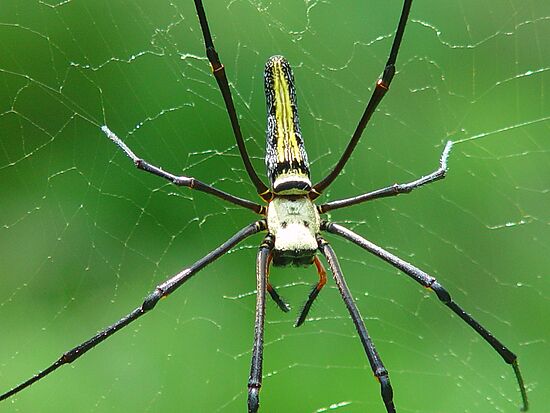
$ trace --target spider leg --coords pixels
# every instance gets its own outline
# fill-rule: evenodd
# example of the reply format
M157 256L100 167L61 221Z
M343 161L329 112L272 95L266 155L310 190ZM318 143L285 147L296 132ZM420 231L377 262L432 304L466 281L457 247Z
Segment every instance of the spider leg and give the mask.
M208 193L229 202L251 210L260 214L265 214L265 207L248 200L238 197L217 189L192 177L181 176L177 176L163 170L159 167L150 164L146 161L140 158L113 132L106 126L102 126L101 129L109 139L115 143L119 148L123 150L128 157L131 158L137 168L161 177L178 186L183 186L203 192Z
M340 159L331 172L321 181L314 186L311 195L312 199L320 195L337 177L340 173L354 150L365 128L380 102L385 95L390 85L395 73L395 65L411 6L413 0L405 0L403 6L399 22L388 59L382 75L376 83L375 88L352 137Z
M262 220L251 224L245 227L234 235L224 243L190 266L157 286L144 300L142 304L131 312L112 325L105 328L86 341L71 349L62 354L60 358L45 369L37 373L33 376L12 389L0 395L0 401L8 398L47 376L58 368L65 364L71 363L102 342L118 331L125 327L155 307L155 306L160 299L167 296L178 288L195 274L207 265L219 258L240 242L250 236L266 229L266 222Z
M322 237L318 236L318 241L319 249L326 258L338 288L355 326L374 374L381 386L381 394L386 409L388 413L396 413L393 401L393 391L390 382L388 373L369 335L362 318L346 283L335 253L331 246Z
M253 413L257 412L259 407L259 393L262 383L263 344L265 313L265 302L267 278L268 264L269 257L273 248L273 240L272 236L268 234L260 246L257 257L256 275L257 281L257 295L254 334L254 342L252 354L251 367L248 383L248 412Z
M271 196L269 190L256 173L249 157L242 134L225 71L224 65L220 61L217 51L215 49L209 27L204 8L201 0L195 0L195 5L199 20L204 40L207 57L211 65L212 71L222 95L231 124L238 148L246 170L258 193L267 201Z
M352 242L401 270L415 281L434 292L440 301L448 307L479 334L481 337L497 351L506 363L512 365L520 391L523 405L521 410L525 412L528 408L528 403L525 385L517 362L517 356L457 304L452 299L450 295L442 285L433 277L414 266L367 240L350 230L337 224L326 222L322 222L321 229L340 236Z
M333 210L358 204L364 202L379 198L392 196L409 193L413 190L429 183L445 178L448 169L447 164L448 157L453 144L452 141L448 141L441 155L439 168L431 173L413 181L402 184L396 184L357 196L345 199L333 201L320 205L318 208L319 213L324 213Z
M311 290L307 300L302 309L298 318L295 323L295 327L301 326L305 320L309 312L314 301L317 297L319 293L326 283L327 280L326 275L326 271L323 266L321 262L316 255L314 258L314 263L316 267L319 278L318 282Z

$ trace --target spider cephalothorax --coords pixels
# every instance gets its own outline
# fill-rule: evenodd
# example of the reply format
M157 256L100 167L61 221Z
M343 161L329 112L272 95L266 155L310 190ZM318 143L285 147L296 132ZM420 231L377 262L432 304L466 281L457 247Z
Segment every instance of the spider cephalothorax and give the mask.
M311 183L308 162L299 125L293 74L287 61L281 55L270 58L266 65L264 77L268 117L267 126L266 163L270 188L266 186L254 170L245 146L224 68L214 47L202 0L194 0L206 48L206 52L225 104L237 145L247 173L257 192L268 205L262 205L230 194L191 177L174 175L140 158L105 125L101 129L134 163L138 168L166 179L176 185L207 193L257 213L262 217L238 232L221 245L196 262L157 286L138 307L112 325L105 328L83 343L66 352L50 366L0 396L0 400L4 400L43 378L63 365L72 362L100 343L154 308L161 298L169 295L204 267L222 256L244 239L259 232L268 232L259 247L256 264L256 313L251 368L248 383L248 411L253 413L259 410L259 393L262 381L263 340L266 292L270 294L278 306L285 311L290 310L268 281L269 265L315 265L320 279L313 287L295 325L303 325L313 302L326 282L326 273L316 253L320 252L326 258L336 284L355 326L373 372L380 384L382 399L388 413L396 413L388 374L377 351L345 281L334 250L322 236L322 232L338 235L357 245L394 266L421 285L435 292L438 299L477 332L513 369L520 389L524 411L528 407L526 391L518 365L516 355L453 301L450 295L437 280L421 270L342 226L321 219L321 215L329 211L380 198L402 194L443 178L447 170L447 160L452 144L448 142L441 156L439 168L431 173L408 183L392 185L356 196L319 205L313 203L339 174L350 157L376 107L387 92L395 73L395 64L411 6L412 0L405 0L387 63L380 78L375 85L371 96L352 136L340 159L328 175L315 185Z
M268 232L274 236L273 261L274 266L287 265L309 265L313 263L313 259L318 247L316 238L320 230L320 219L318 211L312 201L306 196L287 197L283 196L275 196L268 206L267 221Z

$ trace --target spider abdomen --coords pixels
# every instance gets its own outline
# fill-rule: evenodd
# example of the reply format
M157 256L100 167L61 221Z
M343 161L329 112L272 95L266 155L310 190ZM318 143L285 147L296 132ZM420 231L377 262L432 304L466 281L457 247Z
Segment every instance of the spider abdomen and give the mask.
M287 60L281 56L271 56L265 65L264 78L267 112L266 165L272 192L276 194L287 195L299 195L308 193L311 188L309 166L299 124L296 95L292 70Z
M306 197L290 197L276 196L268 205L267 219L268 229L269 233L273 235L275 239L273 254L273 265L278 266L295 265L300 266L304 266L312 264L315 253L318 247L316 237L320 229L320 218L316 208L312 201Z

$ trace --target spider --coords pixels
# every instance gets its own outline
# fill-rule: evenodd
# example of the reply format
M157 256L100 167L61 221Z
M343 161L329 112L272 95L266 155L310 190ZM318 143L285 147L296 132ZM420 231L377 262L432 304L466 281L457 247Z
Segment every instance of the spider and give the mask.
M393 400L393 392L388 373L376 349L347 285L334 250L321 234L325 232L342 237L389 263L435 294L439 300L471 327L512 367L521 393L523 412L528 408L527 394L516 356L511 351L457 304L443 286L432 276L340 225L321 218L327 212L376 199L408 193L422 186L444 178L447 171L447 161L452 145L450 141L445 146L437 170L411 182L393 185L353 197L317 205L315 201L338 176L349 159L373 113L387 92L395 73L395 64L413 0L404 0L400 17L387 62L344 153L328 175L314 186L311 181L308 161L299 124L293 73L287 60L281 56L272 56L265 65L264 78L267 112L266 164L269 187L262 182L252 165L245 146L224 67L214 46L202 0L194 0L208 59L222 95L239 151L247 173L264 204L259 204L227 193L191 177L177 176L149 163L138 156L106 126L102 126L103 133L121 149L134 163L136 167L165 179L176 185L204 192L253 211L262 218L240 230L224 243L187 268L158 285L144 300L142 304L112 325L105 328L86 341L67 351L48 367L0 396L0 400L7 399L53 372L62 365L73 362L91 349L154 308L160 299L172 293L207 265L218 259L243 240L259 232L267 232L259 247L256 264L257 299L251 367L248 382L248 412L257 412L259 408L259 394L262 383L262 368L266 291L281 310L286 312L290 309L271 284L268 277L270 266L308 266L314 264L319 277L297 319L296 326L303 324L314 301L327 281L326 272L316 252L325 257L339 291L352 319L375 377L380 385L382 400L388 413L396 412Z

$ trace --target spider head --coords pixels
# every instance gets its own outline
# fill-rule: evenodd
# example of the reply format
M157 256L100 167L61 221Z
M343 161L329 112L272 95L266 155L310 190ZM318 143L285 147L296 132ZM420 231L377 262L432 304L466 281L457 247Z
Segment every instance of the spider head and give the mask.
M272 262L274 266L303 266L303 267L311 265L313 263L315 254L315 250L296 250L274 250Z
M307 198L302 196L296 197L290 197L276 196L269 204L267 213L268 231L274 236L275 240L273 252L273 265L278 266L296 265L297 266L306 266L312 264L315 253L317 249L317 243L316 236L319 231L320 223L319 215L312 201Z

